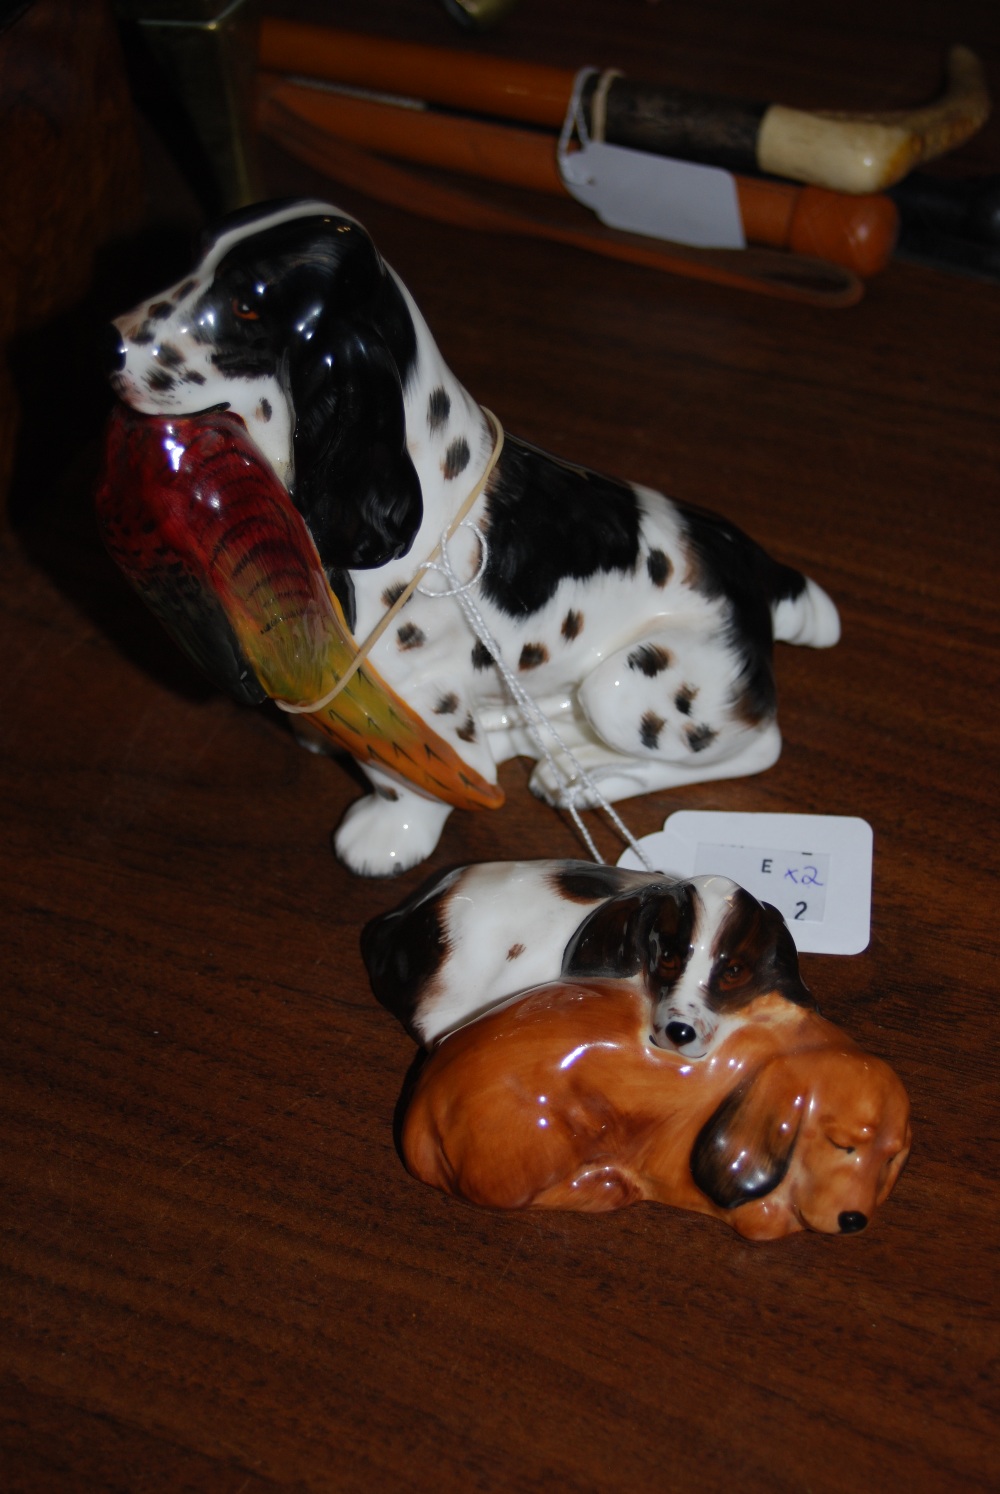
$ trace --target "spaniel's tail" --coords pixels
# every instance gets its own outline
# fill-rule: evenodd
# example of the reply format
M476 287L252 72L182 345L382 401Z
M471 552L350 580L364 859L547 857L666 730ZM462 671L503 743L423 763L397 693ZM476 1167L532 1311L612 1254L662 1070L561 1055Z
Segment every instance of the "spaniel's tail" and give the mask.
M830 647L840 639L840 624L836 606L823 590L801 572L774 559L759 544L726 519L693 505L677 503L686 539L694 554L699 588L711 596L727 596L732 606L736 632L768 653L770 640L762 636L762 624L766 633L766 615L762 603L770 610L773 639L815 647Z
M836 606L826 592L812 580L786 567L774 567L788 578L785 585L770 589L773 633L776 640L819 648L830 647L836 644L840 637L840 620Z

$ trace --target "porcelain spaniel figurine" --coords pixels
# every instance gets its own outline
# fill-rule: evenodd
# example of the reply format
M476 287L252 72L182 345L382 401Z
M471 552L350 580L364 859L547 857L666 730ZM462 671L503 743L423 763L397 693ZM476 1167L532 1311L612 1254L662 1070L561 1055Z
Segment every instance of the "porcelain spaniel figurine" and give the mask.
M765 770L780 754L772 655L774 639L826 648L839 638L837 610L819 586L769 556L729 521L646 488L597 474L507 434L499 451L498 428L447 368L417 307L358 222L323 201L299 201L253 208L223 224L190 275L116 320L107 350L113 388L132 414L105 483L102 510L115 555L192 654L243 699L277 698L305 710L313 729L355 752L375 792L351 806L335 837L338 854L356 872L384 875L417 864L433 850L452 805L500 804L496 765L515 754L539 755L496 667L500 661L559 728L566 751L535 767L530 787L547 802L591 803L593 790L580 788L579 764L605 799ZM235 453L222 494L232 495L240 466L254 470L254 512L236 504L232 523L192 561L186 546L180 488L199 479L194 454L199 428ZM310 698L305 681L328 677L334 690L344 665L325 656L331 637L366 640L392 615L367 657L365 680L389 711L377 752L345 731L327 689ZM498 657L471 630L453 586L431 575L399 606L412 580L444 537L457 585L469 587ZM294 571L317 567L326 596L311 601L326 620L316 628L284 600L284 563L294 530ZM128 457L158 441L161 488L173 484L169 521L146 510L142 474L129 478ZM215 557L258 522L269 535L280 520L284 546L246 545L219 589ZM282 670L268 669L271 648L286 650ZM406 718L407 742L397 750L394 723ZM258 618L261 591L274 601Z
M536 1207L603 1210L648 1199L714 1215L752 1239L772 1238L805 1228L831 1233L858 1233L893 1187L910 1147L908 1099L897 1076L819 1015L800 977L794 943L778 912L724 877L683 880L579 862L542 861L471 866L445 874L363 931L362 949L376 995L429 1050L406 1109L401 1142L406 1165L421 1180L476 1203L502 1208Z
M649 1042L649 1002L643 994L618 981L561 981L543 986L488 1013L441 1041L421 1070L403 1122L401 1149L415 1177L476 1204L508 1209L532 1207L599 1211L647 1199L713 1215L751 1239L771 1239L805 1229L846 1235L863 1230L895 1184L910 1145L909 1104L898 1077L819 1015L776 996L755 997L717 1048L701 1060L688 1061Z
M758 994L778 994L795 1005L813 1007L813 999L800 977L795 944L779 912L724 876L700 876L687 880L579 861L542 860L477 864L439 875L394 911L371 922L362 934L362 949L375 995L421 1043L432 1048L442 1037L518 993L558 979L608 978L631 984L650 1001L650 1042L698 1059Z

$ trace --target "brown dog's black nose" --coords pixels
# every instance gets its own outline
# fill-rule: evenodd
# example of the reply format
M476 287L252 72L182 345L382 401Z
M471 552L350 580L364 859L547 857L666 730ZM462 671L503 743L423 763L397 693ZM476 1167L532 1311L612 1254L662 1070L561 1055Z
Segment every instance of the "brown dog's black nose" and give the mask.
M112 323L107 325L102 336L102 344L101 349L105 369L108 374L119 372L125 367L126 357L126 348L118 328Z
M678 1047L686 1046L696 1039L697 1033L693 1027L681 1021L677 1020L667 1024L666 1033L672 1042Z
M839 1230L843 1233L854 1233L865 1229L868 1223L868 1218L864 1213L857 1211L843 1211L838 1217Z

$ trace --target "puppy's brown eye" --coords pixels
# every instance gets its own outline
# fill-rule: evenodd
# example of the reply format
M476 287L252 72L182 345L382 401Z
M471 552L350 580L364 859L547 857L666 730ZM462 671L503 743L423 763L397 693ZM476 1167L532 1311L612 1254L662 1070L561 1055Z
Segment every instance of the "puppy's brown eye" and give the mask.
M233 313L239 318L245 320L255 320L259 319L259 312L245 300L239 297L234 297L232 304Z
M744 983L749 977L750 972L748 968L743 962L735 960L727 963L722 967L719 973L719 980L722 985L731 987Z

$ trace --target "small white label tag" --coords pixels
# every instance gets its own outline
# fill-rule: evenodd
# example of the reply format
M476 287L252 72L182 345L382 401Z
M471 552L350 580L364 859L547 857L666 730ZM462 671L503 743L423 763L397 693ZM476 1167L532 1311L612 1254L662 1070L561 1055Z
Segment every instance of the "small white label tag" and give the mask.
M758 898L779 908L801 953L858 954L869 946L873 837L871 825L857 817L758 813L678 812L669 816L662 831L642 839L639 843L656 869L681 878L712 873L731 877ZM642 870L638 858L628 849L619 860L619 865Z
M746 246L734 177L721 168L690 163L601 142L588 141L578 150L559 149L559 166L568 192L587 206L608 226L693 246L742 249Z

